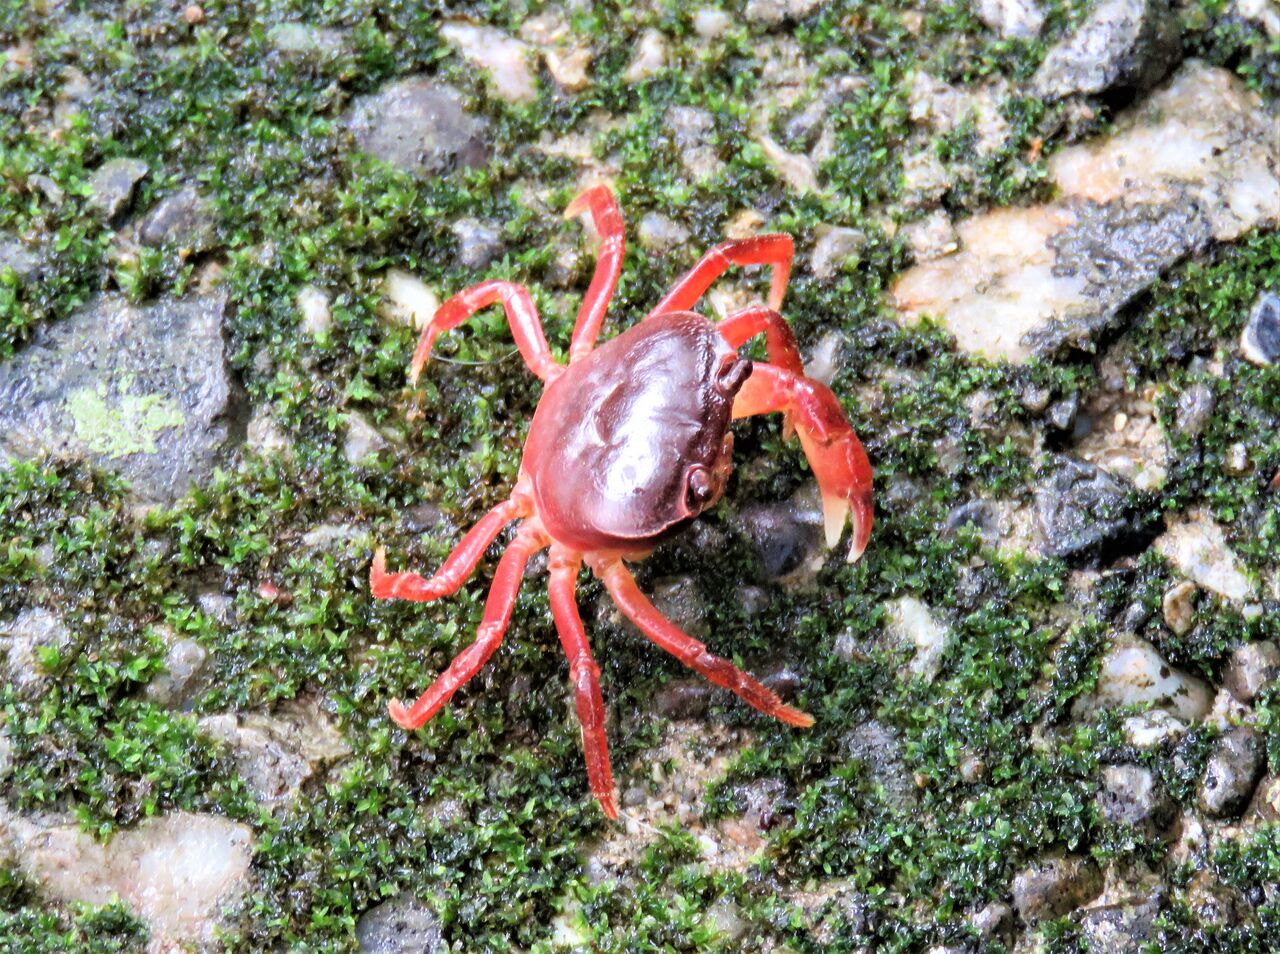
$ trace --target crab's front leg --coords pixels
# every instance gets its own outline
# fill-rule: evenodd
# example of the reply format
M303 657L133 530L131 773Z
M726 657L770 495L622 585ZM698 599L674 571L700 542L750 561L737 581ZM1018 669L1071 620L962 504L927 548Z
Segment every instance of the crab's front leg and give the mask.
M869 539L873 519L872 470L865 452L832 391L822 383L767 363L756 362L750 376L736 397L733 408L734 419L771 412L784 412L793 423L821 491L827 544L832 547L839 541L847 515L851 522L853 539L848 559L851 563L860 557Z

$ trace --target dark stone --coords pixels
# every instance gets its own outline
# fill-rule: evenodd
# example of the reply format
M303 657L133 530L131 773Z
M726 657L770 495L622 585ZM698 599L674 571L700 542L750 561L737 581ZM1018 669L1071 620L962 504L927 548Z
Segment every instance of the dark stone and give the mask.
M903 747L896 731L878 720L872 719L856 727L844 737L842 746L848 758L862 763L867 776L882 789L886 802L899 810L913 807L919 799L906 763Z
M804 510L789 502L751 505L740 511L741 524L754 543L766 577L773 579L787 576L803 568L823 546L823 534L820 512Z
M777 663L760 674L760 682L786 702L793 701L803 687L804 682L800 674L784 663Z
M225 301L221 295L162 301L137 307L117 296L102 296L66 320L39 328L33 341L0 369L0 454L29 458L46 452L61 456L83 457L130 480L137 495L148 501L170 503L209 477L222 458L231 438L232 385L225 368L221 325Z
M1076 202L1071 205L1077 222L1048 241L1055 253L1054 274L1076 276L1085 281L1088 303L1072 309L1068 315L1047 322L1027 335L1027 343L1041 353L1051 354L1064 346L1093 350L1095 336L1112 326L1121 310L1146 289L1163 271L1190 254L1208 246L1212 236L1210 224L1201 211L1190 202L1165 205Z
M654 698L654 705L657 712L664 717L672 719L693 719L702 717L708 710L715 687L705 680L685 679L677 679L668 683L658 690Z
M216 223L212 207L194 186L188 185L161 200L142 222L139 231L139 239L144 245L157 246L169 244L196 251L205 251L212 247L216 240Z
M411 895L400 894L367 910L359 919L356 926L356 934L361 954L434 954L446 950L439 921L434 912Z
M1250 726L1238 726L1229 730L1219 739L1207 764L1199 798L1200 808L1207 814L1217 817L1234 817L1240 814L1252 794L1263 766L1264 748L1258 732Z
M1258 299L1251 311L1249 319L1241 337L1241 349L1246 358L1256 364L1269 365L1280 362L1280 295L1270 292L1264 292Z
M450 87L419 77L411 77L385 86L380 92L357 98L346 118L360 150L410 172L425 175L445 173L455 168L480 166L488 160L489 147L486 141L484 123L464 110L460 94Z
M1160 81L1178 61L1181 51L1181 34L1178 16L1169 0L1102 0L1074 32L1050 50L1032 80L1032 89L1040 96L1059 98L1079 93L1095 94L1110 90L1139 92L1150 88Z
M1071 430L1074 426L1079 409L1080 398L1078 392L1074 392L1069 396L1055 402L1047 409L1046 418L1053 427L1061 431Z
M1012 885L1013 904L1022 920L1028 924L1059 917L1069 913L1100 894L1103 887L1103 876L1097 865L1088 858L1077 856L1056 856L1042 859L1019 873L1014 879Z
M1128 490L1121 481L1092 465L1064 456L1055 457L1055 470L1036 495L1036 510L1046 554L1065 559L1076 565L1095 567L1128 553L1141 552L1153 536L1150 526L1155 513L1141 511L1128 504Z
M452 231L458 243L458 258L462 265L472 269L483 269L501 254L503 245L501 231L496 227L473 218L463 218L454 223Z
M130 158L116 158L105 163L95 171L90 181L91 194L89 202L105 221L113 222L124 212L133 196L136 184L149 173L149 167L144 161Z

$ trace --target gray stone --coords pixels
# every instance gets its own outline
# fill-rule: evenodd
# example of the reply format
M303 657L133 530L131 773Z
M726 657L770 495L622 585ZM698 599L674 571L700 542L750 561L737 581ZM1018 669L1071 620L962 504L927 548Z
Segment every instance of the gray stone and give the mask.
M862 763L865 771L872 781L882 789L886 802L898 809L905 809L915 805L918 799L913 780L907 768L903 746L896 730L874 718L848 732L842 741L842 748L849 759Z
M169 503L209 477L223 456L231 436L232 387L224 363L221 324L225 302L221 295L160 301L144 306L132 306L120 296L101 296L71 317L38 330L33 341L0 369L0 456L33 457L42 453L85 458L130 480L139 498Z
M341 31L302 23L283 23L272 27L267 34L267 38L274 49L287 56L297 59L321 59L334 56L342 52L345 45L345 36Z
M1241 352L1252 363L1262 366L1274 364L1280 361L1280 295L1270 292L1263 292L1251 310L1248 322L1242 333L1241 340Z
M204 251L213 247L216 241L216 221L214 211L208 200L192 185L187 185L162 199L141 223L138 235L140 241L148 246L174 245L194 251Z
M637 227L637 237L640 245L649 251L662 252L678 249L690 241L690 233L687 228L667 217L654 212L648 212L641 219Z
M1264 747L1257 731L1250 726L1238 726L1226 732L1218 741L1208 761L1199 796L1199 807L1207 814L1218 817L1235 817L1244 808L1253 792L1258 777L1263 766Z
M820 561L823 554L823 527L821 510L805 506L803 501L789 500L784 502L748 505L740 511L739 518L741 525L754 544L766 576L773 580L803 573L816 558Z
M1076 31L1050 50L1032 80L1032 87L1038 95L1059 98L1077 93L1096 94L1114 87L1139 91L1149 89L1167 74L1182 50L1178 18L1168 0L1102 0Z
M700 639L705 639L711 634L708 623L706 602L695 579L687 576L674 576L658 579L652 583L649 595L655 607L665 616L686 633Z
M463 108L461 95L452 88L421 77L410 77L383 87L378 93L357 98L345 119L358 147L376 158L412 173L427 175L446 173L457 167L472 167L485 164L489 154L484 123Z
M848 258L863 249L867 244L867 237L862 231L847 227L829 227L819 226L816 232L817 238L810 256L810 268L816 278L829 279L837 273Z
M1196 383L1189 386L1179 397L1175 417L1175 425L1180 432L1191 437L1197 437L1202 433L1212 417L1216 401L1213 390L1203 383Z
M1274 641L1266 640L1243 645L1234 652L1224 672L1224 686L1240 703L1251 704L1260 692L1280 678L1280 648Z
M1078 856L1056 856L1041 859L1015 876L1011 887L1014 908L1025 923L1032 924L1067 914L1099 895L1103 887L1103 877L1096 864L1087 858Z
M1081 202L1072 205L1075 222L1047 241L1055 257L1054 276L1077 279L1087 291L1081 307L1071 309L1028 334L1027 344L1043 352L1051 352L1065 345L1088 348L1099 332L1112 326L1122 309L1172 264L1208 245L1213 235L1209 220L1192 204L1155 205Z
M72 636L61 617L41 607L31 607L20 612L11 622L0 624L0 650L7 650L9 676L14 686L25 687L43 682L47 677L40 660L41 650L64 650L72 643Z
M1015 925L1013 909L1007 904L999 901L992 901L968 917L969 923L982 937L1007 943L1012 939Z
M1148 836L1162 833L1172 820L1173 804L1160 789L1153 772L1142 766L1128 764L1104 767L1103 772L1103 785L1096 796L1100 814L1104 820L1113 824L1128 826Z
M695 719L705 715L710 704L715 687L705 680L695 679L675 679L666 684L654 695L654 707L659 714L669 719Z
M411 895L399 894L367 910L359 919L356 926L356 934L361 954L434 954L446 950L438 918L430 908Z
M41 262L39 255L29 249L26 244L11 234L0 232L0 275L7 270L12 270L21 282L31 278L38 272Z
M136 186L149 172L148 164L141 160L122 157L107 161L95 171L90 180L91 195L88 202L108 222L116 220L129 204Z
M181 707L189 700L207 661L207 652L199 643L189 638L178 638L171 633L171 641L165 659L165 669L146 686L145 693L147 698L161 705Z
M472 269L483 269L502 253L503 244L501 230L493 225L470 217L457 220L450 229L458 243L458 258L462 265Z
M1128 899L1122 902L1089 908L1082 913L1080 924L1082 935L1087 942L1087 950L1112 954L1136 954L1143 949L1151 937L1155 919L1160 912L1161 896L1158 892L1149 895Z
M1036 495L1036 507L1039 526L1044 538L1044 551L1049 555L1064 558L1077 565L1099 566L1110 552L1136 549L1147 538L1146 530L1152 516L1129 505L1127 488L1121 481L1093 465L1060 455L1054 461L1055 469Z

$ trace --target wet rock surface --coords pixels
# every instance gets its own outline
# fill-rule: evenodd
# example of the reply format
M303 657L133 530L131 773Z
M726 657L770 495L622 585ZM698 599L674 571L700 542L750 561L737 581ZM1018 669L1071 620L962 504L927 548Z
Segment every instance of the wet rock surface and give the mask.
M428 174L441 172L454 167L468 167L482 164L488 157L483 123L464 109L460 94L452 88L422 77L410 77L387 85L377 93L357 98L345 119L358 148L381 160L413 173Z
M108 161L96 170L90 182L91 193L90 202L107 221L116 220L128 205L133 195L135 187L149 172L149 166L143 160L127 158L117 158Z
M127 478L140 498L169 503L208 478L225 455L235 430L232 382L225 366L222 327L225 298L217 295L133 306L116 297L104 296L69 319L43 330L18 356L0 366L0 453L17 457L32 457L44 453L88 459Z
M1249 800L1262 767L1264 754L1260 737L1256 730L1247 726L1239 726L1230 730L1220 738L1207 765L1199 796L1199 805L1207 814L1220 817L1237 815Z
M1050 50L1031 83L1039 94L1056 98L1075 93L1099 93L1116 87L1134 91L1145 90L1163 78L1181 51L1180 31L1172 5L1164 0L1105 0L1093 8L1089 16L1074 33Z
M411 895L401 894L375 905L362 915L356 925L356 935L361 954L434 954L445 949L439 921L433 911Z
M1132 491L1121 482L1098 468L1067 457L1060 457L1054 463L1054 469L1036 498L1037 515L1046 553L1084 565L1096 566L1121 554L1139 551L1154 534L1149 532L1151 516L1131 500Z
M174 245L194 251L203 251L212 247L216 240L216 221L215 212L209 200L194 185L187 185L160 200L141 222L137 237L146 246Z
M1090 859L1075 856L1047 858L1021 872L1014 878L1011 887L1014 908L1023 922L1030 923L1067 914L1099 894L1103 885L1102 873Z

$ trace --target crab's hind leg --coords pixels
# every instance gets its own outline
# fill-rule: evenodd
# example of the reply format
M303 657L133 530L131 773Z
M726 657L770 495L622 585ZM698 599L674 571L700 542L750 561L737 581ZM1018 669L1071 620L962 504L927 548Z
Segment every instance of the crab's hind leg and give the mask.
M387 573L385 569L385 548L379 547L375 552L370 573L371 594L377 599L396 599L427 602L456 592L475 569L488 547L507 524L527 514L527 505L521 500L512 498L494 507L468 531L432 577L426 578L414 572Z
M435 339L441 333L456 327L480 309L499 302L503 304L517 347L531 371L543 381L556 375L561 368L550 352L535 305L527 289L514 283L492 279L459 292L442 305L424 328L411 361L410 379L415 384L428 359Z
M773 267L768 305L773 311L780 308L789 279L794 255L794 242L790 235L775 233L724 242L710 249L689 272L684 275L650 313L648 317L690 309L710 287L729 267L767 264Z
M797 709L787 705L772 691L728 660L709 653L705 645L686 634L663 616L641 592L633 577L619 559L600 566L597 570L612 598L622 611L649 639L712 682L733 692L756 709L793 726L808 727L814 723L812 717Z
M419 728L433 717L449 700L460 687L476 674L498 647L509 623L525 568L529 558L548 542L543 532L535 524L525 523L500 559L489 592L475 641L458 655L428 689L409 708L396 699L387 705L390 716L398 725L410 730Z
M566 207L565 216L568 220L588 210L600 239L595 272L580 309L571 340L569 356L571 361L578 359L591 351L601 328L607 309L620 277L625 250L625 236L622 215L613 193L607 186L597 185L582 192Z
M852 521L853 539L848 558L850 562L857 560L865 549L873 522L872 470L865 451L849 423L835 395L824 384L774 365L757 362L734 401L733 418L782 411L793 423L821 491L827 544L833 547L840 538L847 517Z
M575 598L576 577L581 564L581 556L553 544L549 563L550 571L549 593L551 609L560 639L569 662L589 784L605 815L614 820L618 816L605 727L605 713L599 682L599 669L592 657Z

